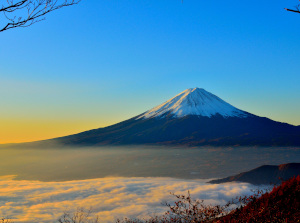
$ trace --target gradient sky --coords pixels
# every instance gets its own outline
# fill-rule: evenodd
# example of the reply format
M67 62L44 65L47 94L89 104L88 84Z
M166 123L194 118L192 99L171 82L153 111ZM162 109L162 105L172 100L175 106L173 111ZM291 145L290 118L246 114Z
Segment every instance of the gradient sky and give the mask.
M1 99L0 120L0 143L19 142L43 139L75 133L94 128L103 127L135 116L169 99L187 88L201 87L239 108L258 115L268 117L274 120L300 125L300 74L299 69L300 47L300 14L287 12L283 8L292 7L299 2L295 0L261 1L225 1L173 0L147 0L143 1L131 0L83 0L79 5L62 9L48 15L46 20L27 28L14 29L0 33L0 95Z

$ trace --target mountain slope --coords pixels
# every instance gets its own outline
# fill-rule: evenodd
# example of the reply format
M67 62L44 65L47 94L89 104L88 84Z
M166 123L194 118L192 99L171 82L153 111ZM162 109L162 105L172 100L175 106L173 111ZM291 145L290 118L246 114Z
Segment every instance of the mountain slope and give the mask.
M196 88L191 88L181 93L164 103L142 114L125 121L103 128L96 129L68 136L46 141L49 142L57 142L66 145L118 145L141 144L186 145L191 146L212 145L217 146L240 145L286 146L292 145L296 146L300 146L300 127L273 121L267 118L262 118L236 108L214 95L202 89Z
M300 174L300 163L287 163L289 164L284 164L276 166L277 165L264 165L262 166L246 172L241 173L237 175L228 177L226 178L214 180L213 180L208 183L214 183L214 184L230 182L236 181L249 183L257 185L262 184L277 184L281 182L281 179L286 180L292 177L297 176Z

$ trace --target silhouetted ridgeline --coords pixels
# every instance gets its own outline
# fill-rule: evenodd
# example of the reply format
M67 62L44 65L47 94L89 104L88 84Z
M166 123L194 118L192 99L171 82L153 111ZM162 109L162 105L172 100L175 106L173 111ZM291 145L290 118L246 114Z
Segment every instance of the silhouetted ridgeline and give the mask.
M289 164L284 164L276 166L277 165L264 165L262 166L246 172L241 173L237 175L228 177L226 178L214 180L213 180L208 183L212 183L216 184L236 181L250 183L255 185L266 184L277 184L281 183L282 180L286 180L292 178L290 177L298 176L300 173L300 163L287 163Z

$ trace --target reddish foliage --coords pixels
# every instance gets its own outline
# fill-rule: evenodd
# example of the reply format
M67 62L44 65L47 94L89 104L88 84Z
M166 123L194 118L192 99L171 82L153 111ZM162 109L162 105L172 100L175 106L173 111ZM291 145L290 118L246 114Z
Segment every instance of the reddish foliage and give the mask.
M251 201L244 206L236 209L229 214L221 218L216 222L223 223L228 222L232 223L245 222L292 222L300 222L300 176L289 179L289 180L284 182L279 186L275 186L271 192L263 194L258 198L254 198L248 197Z

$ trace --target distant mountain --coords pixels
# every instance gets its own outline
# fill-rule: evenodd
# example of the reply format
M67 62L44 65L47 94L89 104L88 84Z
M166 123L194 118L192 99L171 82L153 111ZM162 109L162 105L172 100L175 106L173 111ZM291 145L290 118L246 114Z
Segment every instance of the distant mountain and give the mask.
M186 90L160 105L128 120L106 127L83 132L78 134L63 137L50 140L46 140L46 142L57 142L66 145L88 146L111 145L153 144L160 145L176 145L199 146L205 145L222 146L246 145L273 146L300 146L300 127L274 121L267 118L257 116L241 110L229 104L218 97L200 88L192 88Z
M300 163L287 163L289 164L284 164L276 166L277 165L264 165L255 169L251 170L250 171L241 173L237 175L221 179L213 180L208 183L211 183L216 184L236 181L250 183L255 185L266 184L277 184L281 183L281 179L286 180L292 177L300 175Z

